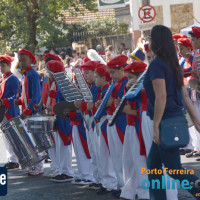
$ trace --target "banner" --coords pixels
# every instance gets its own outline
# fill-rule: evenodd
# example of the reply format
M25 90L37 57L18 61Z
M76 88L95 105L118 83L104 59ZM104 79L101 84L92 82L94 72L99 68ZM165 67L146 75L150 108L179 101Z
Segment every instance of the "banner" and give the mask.
M125 7L125 0L98 0L98 7L99 9L103 9L114 8Z

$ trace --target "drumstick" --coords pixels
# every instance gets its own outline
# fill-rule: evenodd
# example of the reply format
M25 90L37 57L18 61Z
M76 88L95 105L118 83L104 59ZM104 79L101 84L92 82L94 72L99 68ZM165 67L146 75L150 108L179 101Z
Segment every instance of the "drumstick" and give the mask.
M19 83L17 93L16 100L18 101L19 100L19 96L21 84L20 80ZM17 107L16 104L15 107Z

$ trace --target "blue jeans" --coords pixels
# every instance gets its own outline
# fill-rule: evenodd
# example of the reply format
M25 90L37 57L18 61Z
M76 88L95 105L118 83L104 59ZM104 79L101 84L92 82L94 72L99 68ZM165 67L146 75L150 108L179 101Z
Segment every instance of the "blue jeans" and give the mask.
M162 170L162 164L164 164L164 167L169 169L175 169L175 170L179 169L183 169L181 163L180 158L180 154L179 149L171 150L165 150L153 142L147 160L147 168L151 170L152 169L158 169ZM150 192L150 199L153 200L166 200L166 193L165 189L151 189L151 186L149 190ZM182 175L178 173L178 174L169 175L173 178L180 181L180 182L185 179L189 181L191 184L191 182L195 183L195 181L199 178L194 175L188 174ZM152 183L152 180L158 179L162 186L162 175L164 174L157 174L153 173L148 175L149 182ZM195 196L196 193L200 193L200 189L194 187L190 190L188 190L196 199L200 199L200 198Z

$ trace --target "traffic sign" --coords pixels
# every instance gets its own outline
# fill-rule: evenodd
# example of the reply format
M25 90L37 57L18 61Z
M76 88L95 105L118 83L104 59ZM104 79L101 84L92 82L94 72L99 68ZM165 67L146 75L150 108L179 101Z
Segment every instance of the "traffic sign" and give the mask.
M138 15L141 21L144 21L142 22L146 23L150 22L154 20L156 15L156 12L154 7L150 5L145 5L141 7L138 12Z

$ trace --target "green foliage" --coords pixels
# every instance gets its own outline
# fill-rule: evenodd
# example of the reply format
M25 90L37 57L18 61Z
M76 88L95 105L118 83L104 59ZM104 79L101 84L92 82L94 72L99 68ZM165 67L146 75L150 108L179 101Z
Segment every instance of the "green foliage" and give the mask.
M103 19L100 21L95 21L66 24L62 10L70 10L72 14L76 15L76 11L82 12L81 7L77 5L82 4L83 8L86 8L91 11L96 11L96 0L1 0L0 9L0 51L7 51L6 47L10 47L12 51L18 51L18 49L24 47L33 51L41 47L54 48L58 47L71 46L72 41L78 41L83 40L88 37L125 34L128 30L128 24L122 23L118 23L112 19Z
M117 22L113 19L103 19L100 21L78 22L64 25L63 28L64 31L58 30L58 29L53 32L51 32L51 36L42 44L39 45L44 46L45 46L49 48L51 47L53 48L58 47L71 46L72 42L77 42L82 41L90 37L90 38L104 36L114 35L127 34L128 32L128 24L124 23L119 23Z
M6 44L11 47L12 50L15 51L22 47L25 47L33 51L43 43L49 40L49 38L60 37L61 33L59 28L64 26L64 17L61 11L66 10L73 10L72 8L79 10L79 5L81 4L89 10L96 10L96 0L1 0L0 7L0 33L1 31L0 39L0 43L1 47Z

